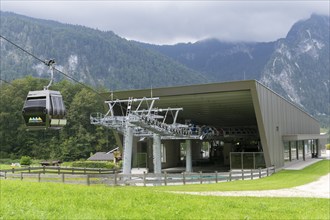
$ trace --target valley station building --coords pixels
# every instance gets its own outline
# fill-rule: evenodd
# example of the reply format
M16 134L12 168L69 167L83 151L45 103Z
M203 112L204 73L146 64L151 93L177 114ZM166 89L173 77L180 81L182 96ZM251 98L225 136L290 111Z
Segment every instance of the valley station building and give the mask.
M149 172L169 171L174 170L182 172L203 171L207 172L218 171L227 171L231 169L255 169L274 166L279 169L292 162L320 156L324 143L328 137L320 134L320 126L318 121L295 104L285 99L259 82L254 80L239 81L209 84L205 84L140 90L118 91L111 94L115 99L123 99L149 97L160 97L155 103L155 107L165 109L169 107L176 108L184 108L177 116L177 122L184 124L195 124L200 126L212 128L212 132L217 134L204 139L171 139L161 138L156 149L153 137L142 138L134 136L131 141L125 141L125 135L117 133L117 145L124 148L123 157L124 173L130 173L131 168L147 168ZM160 151L160 156L154 154L155 149ZM127 152L127 143L131 145Z

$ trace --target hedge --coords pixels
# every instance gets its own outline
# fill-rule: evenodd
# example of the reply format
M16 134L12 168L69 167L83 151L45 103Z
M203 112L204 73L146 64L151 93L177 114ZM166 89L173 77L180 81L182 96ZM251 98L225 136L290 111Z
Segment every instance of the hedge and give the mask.
M89 161L77 161L72 163L72 167L77 167L94 168L101 168L112 169L119 168L112 162L105 162Z

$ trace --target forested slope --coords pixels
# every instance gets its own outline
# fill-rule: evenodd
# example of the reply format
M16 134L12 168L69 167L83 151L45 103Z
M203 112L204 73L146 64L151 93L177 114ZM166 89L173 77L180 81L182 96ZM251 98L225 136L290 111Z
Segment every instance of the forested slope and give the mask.
M139 88L146 88L176 85L182 85L202 83L207 82L206 77L165 56L160 53L143 48L134 43L122 38L110 31L102 31L76 25L63 24L53 21L41 20L6 12L0 12L1 18L1 34L41 59L55 59L57 63L57 67L76 79L96 87L102 86L111 90ZM30 75L38 77L45 77L47 70L40 62L5 41L1 38L1 77L8 81Z
M53 90L59 90L63 97L67 111L67 125L61 130L26 131L26 129L21 111L28 92L28 91L42 89L44 85L48 84L47 80L40 79L29 77L15 80L10 84L0 83L0 140L1 138L0 158L19 158L24 155L27 155L35 158L44 159L60 159L65 161L72 160L76 160L89 157L91 153L98 151L108 151L115 147L115 143L112 132L103 127L97 127L90 124L90 113L95 112L104 112L104 99L100 96L85 87L78 84L73 84L67 81L61 81L50 88Z

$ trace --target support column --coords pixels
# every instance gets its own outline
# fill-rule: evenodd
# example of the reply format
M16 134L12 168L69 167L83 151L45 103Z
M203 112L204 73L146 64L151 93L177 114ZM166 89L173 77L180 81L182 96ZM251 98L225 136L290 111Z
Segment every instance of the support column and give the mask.
M157 174L161 174L161 136L158 134L153 134L153 155L154 173Z
M192 172L192 155L191 144L191 140L186 140L186 172Z
M319 139L317 139L315 140L316 152L316 157L322 156L321 155L321 151L319 151L320 147L319 149Z
M132 155L133 141L133 127L130 126L128 122L126 125L126 129L124 135L124 144L123 163L123 174L131 174Z
M291 148L291 141L288 141L289 149L289 160L291 163L292 159Z
M299 160L299 143L300 142L296 141L296 159Z
M303 149L303 159L305 162L305 152L306 154L305 149L305 140L302 141Z

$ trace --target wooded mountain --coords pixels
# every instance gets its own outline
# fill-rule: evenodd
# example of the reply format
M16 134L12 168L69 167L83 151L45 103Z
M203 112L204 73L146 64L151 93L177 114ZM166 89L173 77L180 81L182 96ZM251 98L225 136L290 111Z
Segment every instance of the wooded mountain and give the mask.
M162 53L189 67L198 71L214 81L229 81L249 79L261 79L261 73L265 65L269 60L274 49L274 42L266 43L232 43L224 42L214 39L207 39L193 43L182 43L174 45L164 45L140 44L142 46Z
M182 43L174 45L152 45L127 40L118 36L110 31L105 32L81 26L64 24L53 21L41 20L6 12L1 12L1 34L39 57L43 59L55 58L57 67L77 79L95 87L101 86L112 90L146 88L248 79L257 79L278 93L299 105L310 113L328 123L330 114L329 91L330 86L329 29L329 16L312 15L309 19L297 22L284 38L271 42L224 42L214 39L209 39L192 43ZM47 67L1 39L1 78L10 81L27 75L47 77Z
M303 108L329 125L330 105L330 60L329 43L330 39L329 34L329 17L313 14L309 19L300 21L293 25L286 37L273 42L261 43L247 43L223 42L214 39L210 39L193 43L158 46L160 45L140 44L140 45L153 50L160 52L193 69L202 73L210 79L217 81L224 81L250 79L254 79L258 80L286 98L299 105Z
M96 87L101 86L113 90L123 89L159 87L162 86L194 84L207 82L206 77L188 68L157 52L150 51L120 37L110 31L105 32L81 26L75 25L64 24L52 21L37 19L6 12L1 12L1 35L9 39L41 59L55 59L58 69L81 81ZM1 39L1 77L8 81L25 76L30 75L40 77L47 77L47 67L40 62Z

